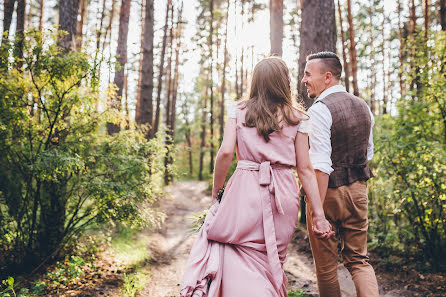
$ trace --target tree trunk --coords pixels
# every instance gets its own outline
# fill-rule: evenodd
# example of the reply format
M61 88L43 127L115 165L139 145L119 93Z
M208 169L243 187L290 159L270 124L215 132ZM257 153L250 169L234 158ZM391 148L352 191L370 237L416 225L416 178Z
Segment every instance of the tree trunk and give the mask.
M128 99L128 73L126 73L124 77L124 87L125 105L124 103L125 109L125 119L126 123L125 125L125 129L128 130L130 129L130 117Z
M429 14L430 4L430 0L424 0L424 41L427 42L428 38L429 22L430 12Z
M440 0L440 6L439 10L440 20L441 28L442 31L446 31L446 0Z
M24 38L25 22L25 18L26 0L17 0L17 22L15 42L15 46L14 50L17 63L17 69L21 72L22 67L23 63L23 46Z
M230 4L230 0L227 0L226 22L225 25L224 55L223 62L222 76L221 91L221 98L220 113L219 117L220 133L220 144L222 143L224 131L224 127L225 123L224 121L225 103L225 87L226 75L226 71L228 56L227 46L228 30L228 21Z
M153 0L146 0L144 34L144 43L142 67L142 81L140 93L141 103L141 109L140 124L146 124L150 125L147 137L148 139L152 138L151 129L152 131L153 105L152 99L153 85L153 51L154 29L154 4Z
M342 11L341 7L340 0L337 1L338 6L338 10L340 25L340 30L342 46L342 54L344 67L345 79L344 77L345 86L348 93L350 90L350 73L349 68L350 66L347 60L346 49L346 44L345 35L343 27L343 22Z
M141 33L140 40L141 38L140 47L140 54L138 70L138 81L136 98L135 115L135 121L136 123L140 123L141 111L141 91L142 69L143 48L144 42L144 21L145 3L143 0L141 3L140 17L141 23Z
M347 0L348 6L348 14L349 32L349 36L350 44L349 48L351 65L352 74L352 78L353 92L355 96L359 96L359 91L357 77L357 67L358 69L357 62L356 44L355 39L355 32L353 24L353 18L351 8L351 0Z
M87 4L86 0L80 0L80 14L81 18L80 19L77 23L76 45L76 48L79 49L82 47L83 32L83 28L87 10L86 9Z
M191 130L191 126L189 120L189 109L188 105L187 98L185 98L182 108L185 121L185 125L184 130L186 142L188 147L189 167L189 173L191 177L193 174L193 160L192 149Z
M384 11L384 6L383 9L383 17L381 25L382 37L382 65L383 85L383 97L382 114L387 114L387 109L388 99L387 94L388 74L388 70L386 70L385 60L386 56L386 49L385 28L385 23L386 17ZM390 55L390 53L387 54ZM390 42L389 45L390 47ZM390 63L389 66L390 68Z
M104 40L102 46L102 51L104 51L106 42L107 40L107 35L109 39L109 43L111 43L111 30L114 19L115 12L116 0L112 0L112 4L110 12L109 22L104 33ZM105 2L104 5L105 7Z
M59 29L67 32L68 34L60 38L58 44L67 51L74 49L76 45L75 42L77 22L77 18L79 9L79 0L60 0L59 9L59 25L60 25Z
M122 0L121 4L119 24L119 29L116 56L117 54L117 61L119 65L119 70L115 72L114 83L117 87L116 95L111 99L110 107L114 109L121 110L121 101L123 92L124 82L124 76L125 68L127 61L127 44L128 32L129 20L131 4L131 0ZM120 131L120 124L108 123L107 126L107 130L110 135L116 133Z
M43 30L44 14L44 10L45 0L40 0L40 5L39 22L39 30L42 34Z
M178 17L177 21L175 39L176 39L175 56L175 63L173 80L172 87L172 93L170 103L169 126L170 126L167 132L170 136L169 141L170 146L174 143L175 135L176 108L177 96L178 92L179 68L180 61L179 60L181 44L182 28L182 18L183 4L181 4L181 7L178 12ZM166 170L173 162L172 153L168 152L166 156L167 163ZM172 183L173 177L169 171L166 171L167 180L167 184ZM170 150L170 147L167 148ZM171 42L173 43L173 39Z
M168 57L167 78L167 88L165 118L165 123L166 133L165 138L166 150L166 154L164 158L164 165L165 169L164 180L165 185L168 185L170 182L170 175L168 170L170 154L171 154L170 147L172 143L171 134L171 122L170 117L171 119L172 97L173 89L172 66L172 60L174 52L173 47L174 43L173 28L173 5L171 5L171 21L169 37L169 52Z
M370 74L371 78L370 93L370 105L371 111L375 116L376 108L376 75L377 77L376 70L376 56L375 47L374 42L375 44L375 38L373 30L373 5L368 6L369 22L369 26L368 26L370 37Z
M239 91L240 97L243 97L244 91L244 57L245 53L244 52L244 48L242 47L240 63L240 73L239 80L240 78L239 85L240 90Z
M308 98L306 88L301 82L303 77L306 60L307 55L321 51L327 51L336 52L336 30L335 9L334 0L303 0L301 3L302 16L300 30L299 63L298 88L306 106L308 109L312 104L314 99ZM320 20L324 20L324 25L321 25Z
M99 27L96 32L96 51L99 51L100 47L101 35L102 37L103 24L105 17L106 8L106 4L107 0L103 0L103 2L101 16L99 24Z
M2 44L3 44L8 40L9 36L9 32L15 5L16 0L4 0L4 10L3 27Z
M166 11L164 31L161 53L159 70L158 77L157 95L156 102L156 110L155 119L152 136L153 137L156 133L158 131L160 118L160 109L161 95L163 78L164 66L165 54L167 38L167 29L168 29L170 6L172 6L172 2L173 1L169 0L167 2Z
M270 0L270 36L271 50L270 54L273 55L282 56L282 51L283 29L283 0Z
M416 64L414 60L416 55L416 50L414 42L416 38L415 34L417 23L416 25L417 20L416 11L415 0L410 0L409 15L408 42L414 43L410 47L409 57L410 61L410 72L412 77L410 79L410 90L412 91L415 87L415 86L419 87L418 82L419 84L419 77ZM412 97L414 100L417 96L413 93Z
M398 25L398 39L400 44L399 49L399 55L400 69L398 72L399 77L399 81L401 97L403 98L405 95L405 88L403 76L404 56L403 54L405 49L404 50L404 45L402 33L403 27L402 29L401 14L401 0L397 0L397 5Z
M65 196L66 184L60 184L57 182L50 181L42 183L42 196L40 200L41 207L38 231L38 236L39 252L42 259L48 256L55 256L64 236L64 230L66 219L66 205Z
M203 180L204 155L205 151L206 139L206 122L207 106L208 90L208 86L206 85L202 103L202 113L200 135L201 140L200 149L199 170L199 174L198 176L199 180ZM207 79L209 79L209 73L208 71L208 75Z
M215 2L211 0L209 5L210 15L210 23L209 46L210 54L209 52L210 58L210 115L209 113L210 119L210 173L214 173L214 90L213 86L214 82L213 81L214 59L213 55L214 39L213 37L214 33L214 8L213 3Z

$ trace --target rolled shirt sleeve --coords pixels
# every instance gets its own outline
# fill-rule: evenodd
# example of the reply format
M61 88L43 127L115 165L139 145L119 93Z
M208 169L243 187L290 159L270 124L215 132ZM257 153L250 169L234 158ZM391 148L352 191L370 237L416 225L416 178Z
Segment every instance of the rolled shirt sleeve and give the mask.
M300 121L297 131L298 129L298 132L304 133L308 134L310 131L310 124L311 124L309 119L305 119L307 120L301 120L301 123Z
M332 150L331 143L331 132L332 118L329 110L324 103L317 102L312 105L308 111L310 117L309 138L310 150L309 152L310 158L313 168L329 175L334 171L332 167L331 154Z

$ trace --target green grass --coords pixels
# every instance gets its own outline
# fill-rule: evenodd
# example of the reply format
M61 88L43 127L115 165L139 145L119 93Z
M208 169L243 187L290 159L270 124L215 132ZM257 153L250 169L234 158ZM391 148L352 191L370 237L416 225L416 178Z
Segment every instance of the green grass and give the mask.
M296 289L298 290L290 290L287 292L288 296L289 297L305 297L307 296L305 291L301 289Z
M147 263L150 257L148 251L148 242L149 236L137 231L126 228L121 228L113 237L111 244L111 248L115 257L115 259L122 263L130 272L124 274L124 280L121 291L123 297L133 297L144 288L148 280L150 273L150 268Z
M133 273L124 275L124 281L123 285L121 289L122 297L134 297L138 292L142 291L148 281L149 273L141 272L142 271L138 271Z
M143 263L149 259L148 246L148 235L140 234L138 231L125 228L121 228L118 233L113 236L111 246L114 255L116 259L124 265L130 267Z

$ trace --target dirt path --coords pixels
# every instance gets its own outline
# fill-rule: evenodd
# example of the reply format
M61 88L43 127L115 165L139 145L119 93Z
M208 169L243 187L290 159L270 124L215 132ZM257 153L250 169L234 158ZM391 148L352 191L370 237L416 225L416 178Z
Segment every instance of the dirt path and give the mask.
M211 199L205 192L208 183L191 181L192 182L178 182L167 188L169 196L163 203L163 209L168 217L163 228L152 234L150 240L151 262L151 275L148 284L138 296L157 297L178 297L180 284L190 249L196 237L189 232L191 220L188 218L209 206ZM316 278L312 260L306 241L303 237L298 235L290 244L288 258L284 268L288 278L288 289L304 289L309 296L317 296ZM356 296L354 285L348 272L343 266L339 265L338 270L343 296L348 297ZM409 291L393 290L381 293L383 297L413 296Z

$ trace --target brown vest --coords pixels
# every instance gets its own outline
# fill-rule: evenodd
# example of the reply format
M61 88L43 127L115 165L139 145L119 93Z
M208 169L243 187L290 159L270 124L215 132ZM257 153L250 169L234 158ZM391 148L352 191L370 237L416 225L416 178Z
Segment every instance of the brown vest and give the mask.
M332 152L331 154L332 166L334 170L329 177L329 188L336 188L344 185L348 185L358 181L366 181L373 176L368 164L367 157L367 150L371 127L371 119L367 104L362 100L351 94L343 92L338 92L329 95L319 101L327 106L332 116L331 139Z

